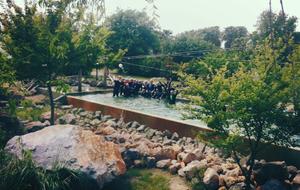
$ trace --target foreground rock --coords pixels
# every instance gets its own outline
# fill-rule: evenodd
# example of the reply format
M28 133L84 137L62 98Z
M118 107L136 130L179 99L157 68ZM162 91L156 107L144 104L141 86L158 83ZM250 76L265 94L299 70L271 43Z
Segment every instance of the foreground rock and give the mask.
M22 150L23 149L32 151L32 157L36 164L46 169L50 169L57 163L61 164L68 168L82 171L93 178L96 179L100 187L105 183L109 182L117 176L125 173L126 169L125 163L122 159L118 146L110 142L105 141L102 136L96 135L92 132L73 125L58 125L45 128L39 131L21 136L17 136L8 141L5 149L21 158Z

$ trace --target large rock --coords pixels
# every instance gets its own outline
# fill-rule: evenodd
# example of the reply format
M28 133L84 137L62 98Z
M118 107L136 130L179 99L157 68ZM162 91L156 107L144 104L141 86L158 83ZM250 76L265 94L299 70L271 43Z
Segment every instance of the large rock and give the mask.
M185 163L186 164L191 163L189 162L193 162L192 161L197 159L197 156L193 153L189 152L189 153L182 152L178 154L177 159Z
M165 169L169 167L171 164L171 159L167 159L165 160L161 160L156 163L156 167L161 169Z
M292 185L292 190L300 190L300 173L298 174L293 178Z
M281 162L279 161L277 162L258 163L256 163L253 173L254 177L254 179L258 185L262 185L266 183L267 181L272 179L276 179L282 182L288 179L289 174L288 173L287 167L285 162Z
M72 125L76 123L76 119L75 115L74 115L70 113L67 114L59 118L59 124L72 124Z
M218 189L219 185L219 176L217 172L213 169L212 168L208 168L205 172L204 174L203 181L203 182L208 189L210 189L214 190Z
M283 183L278 180L274 179L270 179L272 180L269 180L263 185L261 189L264 190L284 190L288 189L283 185Z
M191 162L184 167L179 170L178 169L178 174L183 177L185 177L190 180L191 179L196 176L199 170L201 169L205 169L207 167L206 163L205 163L202 161L195 160Z
M46 112L42 114L41 113L40 120L43 122L47 120L50 121L51 119L51 112L49 111L50 112ZM54 113L54 120L56 120L58 116L58 114L56 113Z
M105 141L103 137L96 135L91 131L85 130L77 126L69 125L55 125L57 126L48 127L36 132L27 134L22 136L16 136L7 142L6 150L20 157L22 153L22 149L29 150L32 152L32 158L37 165L50 170L56 163L61 164L68 168L82 171L93 178L96 179L100 187L103 187L104 183L109 182L117 176L125 173L126 167L119 151L119 147L112 143Z

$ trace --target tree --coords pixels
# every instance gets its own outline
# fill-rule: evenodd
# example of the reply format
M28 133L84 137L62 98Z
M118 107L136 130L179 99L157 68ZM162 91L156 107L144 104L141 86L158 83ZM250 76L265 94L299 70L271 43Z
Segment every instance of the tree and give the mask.
M287 15L282 13L282 12L278 14L271 12L269 10L262 12L258 19L257 24L256 23L257 28L258 36L260 40L263 40L270 36L270 35L272 31L274 39L282 38L286 38L287 39L291 37L295 31L296 27L297 19L296 17L290 17Z
M15 81L15 73L13 69L9 63L8 60L7 56L0 48L0 96L4 93L5 93L6 86L5 85L7 85L7 86L13 84L13 81Z
M266 43L260 46L255 57L251 62L252 67L245 67L246 63L240 65L238 70L232 74L228 75L230 71L227 64L222 68L213 76L211 80L204 80L190 76L186 76L186 80L189 87L186 92L193 98L193 103L200 107L191 107L191 113L193 117L205 120L210 128L215 131L211 134L200 136L214 145L222 149L234 158L246 178L247 190L249 190L252 183L251 178L254 163L258 153L262 149L261 143L270 143L278 145L287 146L292 145L290 138L294 133L297 126L287 125L281 121L291 121L286 112L287 104L284 102L291 102L293 96L287 93L290 86L295 90L296 88L291 86L290 80L287 84L284 80L283 70L276 60L276 56L280 56L270 48L269 44ZM247 158L247 166L243 166L241 162L240 145L245 144L249 154ZM299 73L295 73L299 78ZM217 137L212 139L212 135Z
M34 79L42 83L47 85L51 109L51 119L50 123L54 125L54 104L52 90L52 84L61 73L62 69L67 61L64 53L68 51L68 47L65 41L65 36L62 30L62 23L64 4L54 3L49 3L49 8L44 14L38 13L36 4L30 5L26 2L24 10L16 5L12 1L7 1L7 8L1 16L1 23L3 27L1 31L3 47L4 51L12 58L8 59L10 63L16 71L16 76L18 80Z
M133 10L120 10L115 14L108 18L106 25L114 33L109 37L107 45L114 51L118 51L120 49L127 49L126 56L140 55L153 54L159 52L159 40L156 34L156 24L149 18L145 12L140 12Z
M225 48L232 48L232 43L236 40L240 38L244 38L248 36L248 32L246 28L242 26L236 26L238 27L231 26L230 27L226 27L223 33L223 39L225 42Z
M217 26L213 26L215 27L210 27L202 29L199 30L200 35L203 40L211 43L217 47L220 47L221 45L221 32L219 27Z
M217 49L212 43L202 40L202 38L196 35L197 36L194 35L190 32L186 32L175 36L175 37L170 43L170 44L167 51L169 53L173 56L173 60L177 63L181 63L188 62L196 58L200 58L204 56L207 52L210 52Z

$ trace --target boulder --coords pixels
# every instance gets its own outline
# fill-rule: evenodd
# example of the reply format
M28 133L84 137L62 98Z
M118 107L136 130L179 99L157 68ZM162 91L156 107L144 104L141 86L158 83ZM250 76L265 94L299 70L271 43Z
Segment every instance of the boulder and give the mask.
M46 112L42 114L41 113L40 120L43 122L47 120L50 121L51 117L51 112L49 111L50 112ZM56 120L58 116L55 112L54 116L54 120Z
M177 159L180 161L184 162L186 164L192 162L192 161L197 159L197 156L193 153L189 152L189 153L182 152L178 154Z
M144 125L140 125L137 129L138 132L143 132L144 131L146 126Z
M206 157L203 155L202 149L198 148L194 149L192 152L196 157L196 159L200 160Z
M73 105L63 105L59 107L63 110L65 110L72 109L73 107Z
M292 182L293 186L299 186L300 188L300 173L299 173L294 177Z
M204 174L203 181L203 182L208 189L217 190L219 186L219 176L218 174L215 170L211 168L207 168L207 169Z
M169 172L174 175L175 173L176 175L177 171L181 168L181 164L179 163L175 163L170 166L169 167Z
M230 190L245 190L246 188L246 184L243 182L239 182L241 183L237 183L233 185L228 189Z
M140 159L141 156L140 155L139 151L137 149L131 148L129 149L127 149L122 152L122 156L126 163L128 163L125 161L131 162L131 161Z
M22 156L22 149L29 150L32 152L32 158L37 165L46 169L52 169L57 164L61 164L68 168L81 171L93 178L97 181L100 188L102 188L104 184L111 181L117 176L125 173L126 169L125 163L122 159L118 146L113 143L106 142L103 137L96 135L91 131L85 130L78 126L70 125L55 125L57 126L48 127L36 132L27 134L22 136L16 136L10 140L8 142L5 149L11 153L21 158Z
M156 157L159 159L172 159L172 160L176 159L178 153L180 153L181 149L181 147L177 145L172 145L174 146L164 146L156 153Z
M59 124L72 124L72 125L76 123L76 118L74 114L69 113L59 118Z
M163 136L167 137L169 140L172 136L172 132L168 131L170 130L166 130L164 131L163 132Z
M153 129L149 129L148 131L147 129L146 136L146 137L150 139L154 136L156 131Z
M283 162L279 161L275 162L259 163L258 163L255 165L253 173L254 179L258 185L262 185L266 183L268 181L272 179L276 179L282 182L288 179L289 174L288 173L287 167L284 161Z
M228 170L227 170L225 175L228 176L234 177L238 177L238 176L242 175L242 170L241 172L240 168L234 168L236 169Z
M101 111L96 111L94 114L95 119L97 119L101 120Z
M186 166L179 170L178 169L178 174L181 176L185 176L186 178L190 180L191 179L197 175L197 172L201 169L207 168L206 167L206 165L204 163L197 160L195 160L191 162Z
M293 166L287 166L287 168L289 175L289 180L292 181L296 175L297 175L298 171L297 167Z
M117 131L115 129L109 126L102 128L98 128L95 132L95 134L100 135L111 135L115 133Z
M261 189L264 190L287 190L287 189L283 184L283 183L276 179L271 179L267 181L266 182L264 185L262 185Z
M161 169L165 169L169 167L171 164L171 159L167 159L165 160L161 160L156 163L156 167Z
M133 128L137 128L141 125L137 122L135 121L131 123L130 127Z
M230 187L235 184L238 183L243 182L245 181L245 177L243 176L233 177L224 175L220 175L220 176L219 180L225 182L223 183L227 185L226 186Z
M147 168L151 168L155 167L156 163L156 161L155 157L147 157L145 161L146 161L146 164Z
M102 122L100 120L96 118L97 119L94 119L89 123L93 126L97 126Z

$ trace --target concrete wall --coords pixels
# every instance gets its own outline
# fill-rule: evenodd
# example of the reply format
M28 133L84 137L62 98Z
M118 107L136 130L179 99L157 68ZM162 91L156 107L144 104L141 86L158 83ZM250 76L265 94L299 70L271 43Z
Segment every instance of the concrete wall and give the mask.
M177 132L180 136L193 137L200 131L205 132L211 131L211 130L197 126L188 124L178 121L167 119L160 117L148 115L141 112L124 109L109 105L102 104L84 100L74 96L67 96L68 103L75 107L79 107L89 111L94 111L101 110L103 114L110 115L116 118L123 117L125 122L136 121L147 126L151 128L161 130L161 131L168 130L172 132ZM268 161L281 160L285 160L289 164L294 165L300 168L300 149L290 149L276 146L268 144L263 145L263 150L259 156L260 159L264 159Z
M153 116L141 112L124 109L109 105L102 104L88 101L72 96L67 96L68 103L76 107L80 107L90 111L94 111L101 110L103 114L112 116L119 119L119 118L123 117L125 122L136 121L147 126L151 128L156 129L163 131L164 130L168 130L172 132L177 132L181 136L194 137L200 131L211 131L208 129L199 127L199 126L187 124L180 121L178 121L167 119L161 117Z

